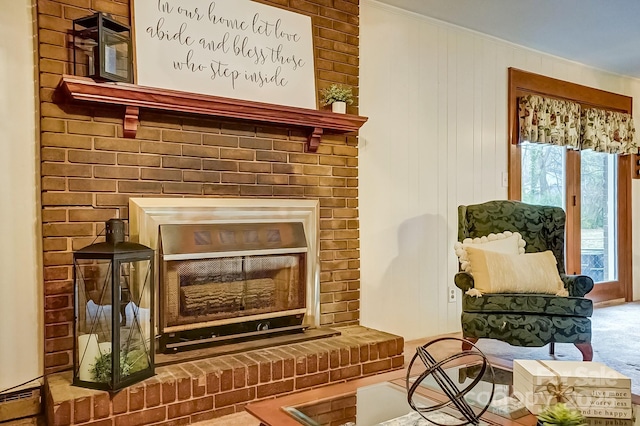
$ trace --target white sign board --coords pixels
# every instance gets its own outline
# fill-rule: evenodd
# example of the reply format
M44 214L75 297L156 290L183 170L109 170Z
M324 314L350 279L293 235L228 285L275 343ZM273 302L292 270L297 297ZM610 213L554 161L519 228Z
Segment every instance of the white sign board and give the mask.
M311 17L247 0L135 0L133 7L134 37L136 56L137 85L147 86L297 107L316 109L316 100Z

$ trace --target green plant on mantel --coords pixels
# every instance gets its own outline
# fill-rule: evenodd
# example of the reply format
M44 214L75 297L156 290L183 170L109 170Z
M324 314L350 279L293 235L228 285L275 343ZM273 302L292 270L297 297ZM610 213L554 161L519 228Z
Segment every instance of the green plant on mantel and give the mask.
M586 420L579 410L567 407L565 403L559 403L548 407L538 415L538 424L545 426L587 426Z
M332 84L326 88L321 90L321 94L322 98L321 101L324 106L329 105L335 102L345 102L348 104L353 104L353 99L352 88L343 86L336 84Z

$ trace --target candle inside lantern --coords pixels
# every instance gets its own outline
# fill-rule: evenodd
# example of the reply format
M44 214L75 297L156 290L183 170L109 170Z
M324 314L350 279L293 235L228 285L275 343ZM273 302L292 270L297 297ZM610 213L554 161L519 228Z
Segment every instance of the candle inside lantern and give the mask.
M92 370L97 358L100 354L100 350L97 338L97 334L84 334L79 336L78 337L78 356L80 360L79 373L78 378L83 381L93 381L91 370Z
M143 308L139 308L138 313L138 319L140 323L141 340L147 342L150 340L150 335L149 337L150 329L149 325L150 317L150 310Z

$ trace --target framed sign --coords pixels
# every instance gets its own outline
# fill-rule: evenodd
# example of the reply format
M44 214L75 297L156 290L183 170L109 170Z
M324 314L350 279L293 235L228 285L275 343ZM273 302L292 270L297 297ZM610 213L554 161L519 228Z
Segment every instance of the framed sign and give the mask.
M132 24L134 35L136 81L138 85L312 109L316 109L316 97L311 17L247 0L134 0L132 7Z

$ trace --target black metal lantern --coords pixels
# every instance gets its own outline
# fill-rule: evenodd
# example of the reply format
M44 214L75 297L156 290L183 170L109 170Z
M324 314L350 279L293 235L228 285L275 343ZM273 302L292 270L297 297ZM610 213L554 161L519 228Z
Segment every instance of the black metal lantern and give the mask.
M133 82L131 46L131 32L129 27L114 20L108 15L101 13L73 20L74 52L74 74L88 76L98 80Z
M124 221L117 219L106 221L106 241L90 245L74 253L75 317L74 352L74 385L112 391L125 387L154 375L154 295L153 291L154 251L146 246L124 241Z

